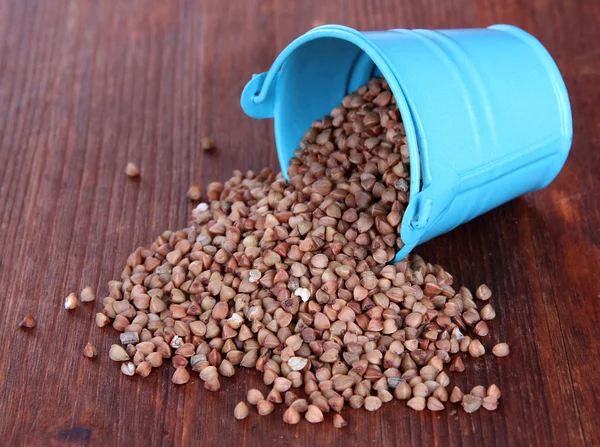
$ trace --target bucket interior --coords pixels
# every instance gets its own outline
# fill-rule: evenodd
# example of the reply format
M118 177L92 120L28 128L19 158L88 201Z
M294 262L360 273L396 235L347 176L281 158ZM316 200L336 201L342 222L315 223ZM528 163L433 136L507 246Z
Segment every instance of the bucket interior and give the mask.
M274 99L275 135L281 169L286 179L289 163L303 136L314 120L318 120L329 114L334 107L341 104L343 97L366 84L371 77L382 76L386 79L395 98L405 127L410 155L410 187L409 204L422 188L422 176L417 134L409 106L392 66L376 47L360 33L341 27L327 27L327 35L309 33L290 45L282 55L285 59L279 68L277 84L277 94ZM400 232L402 237L409 228L414 218L414 207L408 207L403 217ZM405 247L408 252L413 247Z
M320 119L329 114L332 109L342 103L342 98L368 82L371 77L381 75L381 71L366 53L354 44L345 40L325 37L309 41L298 47L289 56L281 68L277 83L277 96L275 102L275 133L281 169L287 176L287 168L301 139L314 120Z

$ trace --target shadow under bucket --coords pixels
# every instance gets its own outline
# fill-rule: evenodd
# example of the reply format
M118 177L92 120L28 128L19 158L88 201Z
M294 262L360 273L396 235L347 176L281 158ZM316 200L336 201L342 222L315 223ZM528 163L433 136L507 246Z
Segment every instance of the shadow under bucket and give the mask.
M291 43L277 58L268 72L253 76L242 93L241 104L245 113L254 118L273 118L278 155L282 171L287 179L287 168L300 140L313 121L327 115L347 95L376 75L384 75L395 97L405 126L410 156L410 199L401 223L400 235L405 245L398 251L395 260L403 259L415 246L452 229L522 194L544 188L555 178L564 164L572 142L572 118L565 85L554 61L539 41L519 28L507 25L497 25L484 29L442 30L392 30L361 33L350 28L336 25L325 25L308 32Z

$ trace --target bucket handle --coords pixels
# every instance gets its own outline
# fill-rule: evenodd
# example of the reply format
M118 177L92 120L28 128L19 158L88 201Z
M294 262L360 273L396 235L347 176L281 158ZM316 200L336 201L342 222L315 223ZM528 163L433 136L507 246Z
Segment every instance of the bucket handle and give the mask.
M425 233L436 223L441 219L450 208L460 189L461 183L458 173L449 163L440 163L435 176L430 177L433 181L416 194L408 203L402 222L400 233L404 245L396 255L396 260L401 260L419 243Z
M275 95L274 93L279 74L278 71L269 83L267 77L269 72L264 72L259 74L253 74L251 79L244 88L241 97L241 106L244 112L249 116L256 119L269 119L274 117L274 103Z

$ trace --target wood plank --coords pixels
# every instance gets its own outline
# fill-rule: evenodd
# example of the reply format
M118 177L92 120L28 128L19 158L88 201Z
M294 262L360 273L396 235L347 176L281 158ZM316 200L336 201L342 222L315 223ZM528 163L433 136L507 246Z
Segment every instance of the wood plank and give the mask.
M595 330L600 324L600 182L600 114L596 104L600 91L598 60L600 4L573 0L557 3L484 0L433 1L353 0L286 2L281 0L221 2L214 0L191 2L91 0L70 1L0 0L0 334L0 438L8 445L70 444L153 445L266 445L384 445L599 445L600 437L595 415L598 406L600 349ZM448 269L458 282L473 288L484 281L491 286L499 318L492 323L490 342L508 341L513 351L507 359L479 358L467 372L452 377L463 389L481 383L497 383L504 394L498 411L469 415L452 407L438 414L413 412L397 401L372 414L359 410L344 411L350 426L338 431L331 424L284 426L281 407L265 419L253 413L245 422L232 419L233 409L249 387L262 387L259 373L242 371L224 382L221 393L206 392L197 377L184 387L173 387L166 366L145 379L124 377L105 354L118 337L112 329L99 330L92 326L93 305L83 305L71 315L61 308L64 296L89 284L106 294L106 281L118 276L128 253L165 229L185 227L191 209L185 193L190 183L226 179L234 169L278 168L271 122L251 120L239 108L239 94L252 73L265 71L288 42L319 23L341 23L360 29L473 27L512 22L537 36L555 57L570 89L576 140L563 172L549 188L517 199L415 250ZM122 172L128 160L136 162L143 173L139 181L129 181ZM32 331L19 330L16 325L28 311L35 315L39 325ZM80 355L88 340L97 346L101 355L93 362ZM202 137L213 136L218 149L210 154L199 149Z

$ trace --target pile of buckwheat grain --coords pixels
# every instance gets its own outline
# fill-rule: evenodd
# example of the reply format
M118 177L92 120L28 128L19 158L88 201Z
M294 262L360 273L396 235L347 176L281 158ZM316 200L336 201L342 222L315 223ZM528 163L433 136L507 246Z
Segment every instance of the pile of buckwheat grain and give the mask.
M283 420L294 425L303 417L312 424L323 421L327 412L334 412L333 423L337 428L347 425L340 413L346 406L374 411L394 399L405 400L412 410L443 410L447 402L460 403L466 412L496 409L501 392L496 385L476 387L466 394L456 387L449 391L450 379L445 370L464 372L467 356L480 357L487 352L479 338L489 335L487 322L496 316L488 301L492 294L486 285L479 286L474 297L467 288L454 289L452 276L438 265L432 265L416 255L389 265L401 244L399 228L409 196L409 155L399 110L385 80L372 79L307 131L289 167L289 182L268 168L257 173L236 171L226 183L209 183L205 199L193 210L191 225L183 230L162 232L149 248L138 248L129 256L120 280L109 282L109 295L103 299L104 310L96 315L96 324L101 327L111 324L120 334L121 344L112 345L109 358L122 364L123 374L146 376L168 358L175 369L172 380L176 385L187 383L191 374L198 374L207 390L218 391L223 377L233 376L239 366L259 370L270 391L266 396L257 389L248 390L247 401L262 415L270 414L279 402L288 406ZM249 408L241 401L235 408L234 417L244 419ZM508 345L502 343L493 348L496 356L508 355ZM90 346L86 355L95 356Z

